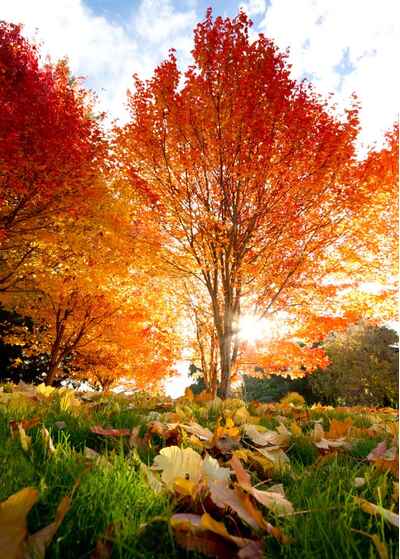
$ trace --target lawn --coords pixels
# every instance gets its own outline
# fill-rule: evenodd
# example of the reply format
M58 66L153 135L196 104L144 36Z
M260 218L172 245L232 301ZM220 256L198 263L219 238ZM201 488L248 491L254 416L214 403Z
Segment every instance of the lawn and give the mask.
M48 558L140 558L209 557L340 558L395 558L398 546L396 522L398 501L397 464L397 411L392 409L310 407L295 396L277 404L245 403L239 399L208 401L193 397L190 392L177 401L140 394L131 396L95 393L80 394L64 389L56 390L21 385L5 386L0 394L0 466L1 470L0 557L43 557L44 547ZM28 534L33 534L51 524L51 537L40 536L28 538L25 529L25 514L10 514L16 504L6 499L25 488L31 488L34 503L26 509ZM20 530L10 537L10 522L13 517Z

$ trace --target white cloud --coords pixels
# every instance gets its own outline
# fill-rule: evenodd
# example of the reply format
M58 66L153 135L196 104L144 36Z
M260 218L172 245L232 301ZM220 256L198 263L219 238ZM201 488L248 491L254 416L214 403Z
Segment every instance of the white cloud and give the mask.
M133 17L126 27L95 14L80 0L42 0L34 2L30 0L14 0L10 2L0 2L0 19L24 25L24 34L30 39L34 38L42 44L41 54L50 55L53 60L68 56L73 75L86 76L88 85L97 92L99 99L99 109L108 111L113 118L126 119L125 105L127 88L132 88L132 75L137 72L141 76L146 78L150 77L155 67L166 54L169 47L175 46L181 58L188 60L191 47L191 35L196 17L193 10L179 12L173 9L169 1L153 0L142 0L138 10L138 18Z
M262 17L258 29L274 39L281 48L291 47L291 60L295 77L310 75L321 93L336 92L340 107L346 106L353 90L358 93L363 107L361 114L364 140L372 141L382 135L382 131L390 127L396 115L399 95L398 76L395 59L398 42L398 12L396 0L308 0L243 0L241 4L250 16ZM123 25L97 15L85 5L84 0L14 0L6 2L0 0L0 19L24 23L26 35L31 38L35 35L43 44L41 51L55 59L68 55L73 74L86 76L88 85L97 91L102 110L107 110L114 117L125 117L126 89L132 86L132 74L136 72L143 77L150 77L154 68L172 47L176 48L181 67L189 64L192 45L192 31L198 19L195 0L183 0L174 4L172 0L141 0L132 12L131 18ZM347 52L348 73L338 73L338 66ZM216 2L215 16L222 5Z
M348 106L352 92L356 92L362 104L361 121L363 129L362 140L368 143L381 138L383 131L391 126L395 120L398 109L399 87L396 54L399 45L398 10L396 0L382 0L378 2L371 0L272 0L259 27L268 36L273 38L281 48L291 47L290 61L293 65L293 75L298 78L305 74L309 76L323 95L335 91L339 107ZM344 56L347 56L347 73L342 74L337 69Z
M264 13L266 8L266 0L247 0L243 2L242 2L239 7L245 11L249 17L252 17L257 16Z
M181 33L185 34L189 30L191 31L195 24L197 16L194 9L178 12L175 10L170 0L142 0L137 15L134 20L137 33L148 41L157 44L165 42L167 40L173 41Z

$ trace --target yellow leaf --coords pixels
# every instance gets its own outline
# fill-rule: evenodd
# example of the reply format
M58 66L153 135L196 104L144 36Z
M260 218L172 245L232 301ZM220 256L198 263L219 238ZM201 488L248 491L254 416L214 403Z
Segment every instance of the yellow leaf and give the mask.
M378 505L376 505L364 499L357 497L353 497L354 501L359 504L362 510L372 515L380 515L387 521L394 526L399 527L399 515L393 512Z
M233 416L233 420L236 425L241 425L248 422L250 415L246 408L243 406L236 411Z
M292 421L290 425L290 429L293 435L296 436L301 436L302 434L302 430L300 426L294 421Z
M31 437L27 435L24 428L19 424L18 423L18 428L21 445L24 451L28 452L32 442Z
M182 478L186 480L190 480L197 484L200 480L201 474L202 459L200 455L191 448L181 449L175 445L161 449L160 454L154 458L154 468L162 470L161 480L166 484L169 489L174 490L174 483L177 478Z
M194 497L196 493L198 485L189 479L185 479L181 477L179 477L174 480L174 490L178 493L182 495L187 496Z
M27 514L38 499L38 491L32 488L27 487L14 494L0 504L0 557L7 559L23 559L22 550L21 546L27 535L26 518Z
M36 391L40 394L47 398L48 397L53 394L53 393L55 390L55 388L51 386L46 385L43 383L42 383L36 387Z

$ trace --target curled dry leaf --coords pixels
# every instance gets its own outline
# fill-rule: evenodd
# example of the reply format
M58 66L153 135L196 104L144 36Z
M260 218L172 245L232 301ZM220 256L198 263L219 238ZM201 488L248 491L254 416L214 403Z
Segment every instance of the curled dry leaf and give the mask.
M180 425L180 427L189 433L194 435L199 439L202 441L210 442L212 440L213 434L209 429L205 428L200 425L196 423L193 422L189 424L184 424Z
M270 461L274 466L275 468L280 469L285 469L290 462L289 458L283 450L279 447L270 447L266 448L261 448L256 450Z
M122 429L104 428L98 425L96 425L92 427L91 426L90 431L96 434L104 436L129 436L132 432L128 429Z
M212 500L219 508L224 509L228 508L235 512L244 522L254 529L258 529L259 528L258 524L242 503L241 496L236 490L229 488L224 482L216 481L209 484L210 494Z
M393 512L378 505L372 503L364 499L357 497L353 497L354 501L359 504L362 510L372 515L379 515L383 517L387 521L394 526L399 527L399 515Z
M278 491L263 491L252 487L250 475L245 471L239 459L234 455L230 462L237 478L240 487L255 498L260 503L277 514L290 514L294 511L293 506L285 497L283 493L283 486L280 486Z
M324 450L328 450L331 448L348 447L349 444L344 437L339 438L335 440L333 439L326 439L327 435L324 431L322 425L319 423L315 423L314 429L312 435L312 439L315 445L319 448Z
M255 425L251 424L245 424L243 427L245 435L255 444L262 447L269 445L275 445L279 444L280 436L276 432L271 430L263 431L259 431Z
M218 461L207 454L203 461L202 468L202 477L208 481L224 481L229 483L231 472L229 468L224 468L219 465Z
M201 515L179 513L172 516L170 522L174 532L175 538L179 544L186 549L199 551L204 554L210 557L215 557L219 559L230 559L235 557L250 558L249 551L262 549L261 542L256 542L249 539L235 536L229 533L224 524L216 520L207 513ZM244 554L240 555L238 553L240 549L247 550ZM260 552L254 557L260 557Z
M234 557L236 550L236 546L213 533L202 529L200 525L201 519L201 515L179 513L172 516L170 522L174 535L176 541L180 547L190 551L197 551L209 557L213 557L219 559L229 559Z

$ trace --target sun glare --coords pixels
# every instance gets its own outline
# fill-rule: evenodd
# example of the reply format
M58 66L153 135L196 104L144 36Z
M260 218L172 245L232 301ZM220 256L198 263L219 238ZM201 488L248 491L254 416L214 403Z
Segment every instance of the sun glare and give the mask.
M175 367L177 374L167 379L164 384L164 388L167 395L174 399L183 396L186 388L192 384L193 380L189 376L189 370L187 361L179 361L175 363Z
M239 335L240 339L249 343L254 344L259 341L263 339L271 336L272 322L264 318L258 318L253 315L245 315L240 319L239 326Z

